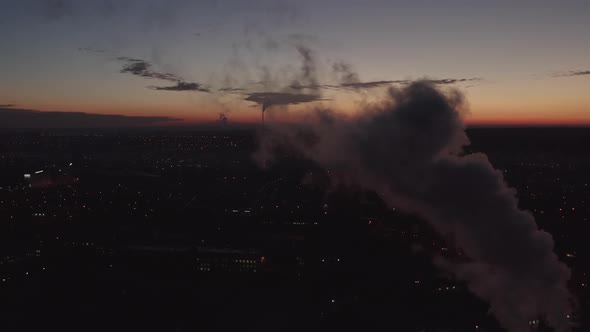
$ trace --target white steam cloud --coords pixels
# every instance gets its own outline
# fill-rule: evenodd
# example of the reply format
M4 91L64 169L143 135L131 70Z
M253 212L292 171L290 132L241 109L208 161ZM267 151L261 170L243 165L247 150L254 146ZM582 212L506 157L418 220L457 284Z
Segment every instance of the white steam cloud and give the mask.
M554 243L551 235L539 229L531 213L519 209L515 191L507 186L500 171L494 169L484 154L464 154L463 149L469 142L464 129L463 119L464 99L455 89L443 94L432 81L417 81L401 88L391 87L381 104L369 107L357 117L342 117L328 111L322 111L302 125L268 125L261 134L261 146L256 156L262 164L272 159L275 148L285 144L330 170L335 180L348 182L376 192L390 205L421 216L440 234L451 236L470 259L459 262L450 262L438 257L435 261L438 266L465 281L472 292L489 303L491 312L508 331L515 332L529 331L529 321L541 317L557 331L569 331L568 315L572 310L572 298L566 286L571 273L553 251Z

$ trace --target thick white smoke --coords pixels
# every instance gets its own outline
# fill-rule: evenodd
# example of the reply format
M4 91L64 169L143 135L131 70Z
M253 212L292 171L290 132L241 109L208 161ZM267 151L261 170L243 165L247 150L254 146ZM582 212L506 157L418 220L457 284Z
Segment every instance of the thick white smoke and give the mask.
M567 315L572 311L572 299L566 285L571 273L553 251L554 243L551 235L538 228L531 213L518 209L515 189L508 188L500 171L494 169L484 154L463 154L463 147L469 143L463 125L463 96L457 91L444 93L437 89L432 82L418 81L400 89L391 88L383 102L367 109L356 117L336 116L329 112L320 112L305 124L296 126L273 125L265 128L257 156L262 164L272 158L274 149L280 145L288 145L331 171L338 181L347 181L376 192L390 205L421 216L439 233L445 235L452 234L457 246L469 257L468 261L459 263L436 260L437 265L465 281L472 292L490 303L490 310L505 328L512 332L529 331L529 321L543 316L547 323L558 331L569 330Z

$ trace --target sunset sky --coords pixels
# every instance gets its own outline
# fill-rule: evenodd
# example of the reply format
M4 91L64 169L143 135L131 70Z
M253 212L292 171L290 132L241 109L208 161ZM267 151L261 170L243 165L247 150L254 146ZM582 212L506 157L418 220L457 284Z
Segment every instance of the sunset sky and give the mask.
M244 99L254 93L281 92L315 94L318 101L268 109L269 118L292 117L318 105L353 114L359 105L376 100L384 93L387 85L363 89L333 88L343 83L333 69L335 64L344 63L359 76L355 83L422 79L447 80L442 89L457 88L466 95L471 113L467 118L468 124L590 125L590 1L454 1L300 0L296 1L112 0L81 1L53 0L0 0L0 108L153 117L174 117L188 122L215 121L222 112L233 122L254 122L260 118L260 105ZM331 87L312 91L288 90L302 69L302 46L311 52L317 83Z

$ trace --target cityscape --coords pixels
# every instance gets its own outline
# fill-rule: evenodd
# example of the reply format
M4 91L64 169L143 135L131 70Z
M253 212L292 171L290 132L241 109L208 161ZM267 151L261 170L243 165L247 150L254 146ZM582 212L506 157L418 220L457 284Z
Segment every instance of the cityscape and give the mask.
M260 332L590 332L590 81L590 1L247 0L0 0L0 331L15 332L226 332L245 331Z
M420 219L388 207L372 192L330 188L327 172L293 155L285 155L266 171L256 167L252 157L258 140L256 130L161 131L147 130L130 133L119 131L36 131L4 134L1 141L1 182L2 256L0 268L2 303L2 324L14 330L35 330L42 325L49 330L229 330L240 327L249 330L296 330L314 327L329 330L382 330L396 328L412 331L498 331L498 323L487 313L487 305L469 293L465 283L433 269L431 261L436 255L455 257L464 254L451 240L437 235ZM579 309L572 318L582 332L588 321L590 271L587 262L590 252L585 238L590 226L590 176L585 172L590 162L583 148L590 140L590 132L585 129L531 128L469 128L473 149L485 151L518 193L519 205L533 213L539 226L554 235L557 256L573 270L569 286L579 302ZM532 320L531 327L544 331L539 321Z

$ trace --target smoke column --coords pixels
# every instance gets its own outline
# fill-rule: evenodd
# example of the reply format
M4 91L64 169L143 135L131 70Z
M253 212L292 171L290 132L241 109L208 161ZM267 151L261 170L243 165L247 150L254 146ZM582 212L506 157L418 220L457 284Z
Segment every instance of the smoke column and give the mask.
M458 91L442 93L430 82L420 80L400 89L391 88L381 103L367 108L356 117L337 116L328 111L322 111L302 125L271 125L261 135L261 144L256 156L262 164L272 159L274 149L281 145L287 145L331 171L337 181L345 181L376 192L391 206L422 217L441 235L450 235L470 259L462 262L450 262L439 258L434 260L437 265L467 283L470 291L490 303L490 311L506 329L512 332L529 331L529 321L541 317L557 331L569 331L568 315L572 310L572 298L566 286L571 273L553 251L554 242L551 235L538 228L531 213L519 209L515 191L507 186L500 171L494 169L484 154L463 154L463 147L469 144L463 125L464 99Z

